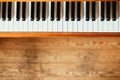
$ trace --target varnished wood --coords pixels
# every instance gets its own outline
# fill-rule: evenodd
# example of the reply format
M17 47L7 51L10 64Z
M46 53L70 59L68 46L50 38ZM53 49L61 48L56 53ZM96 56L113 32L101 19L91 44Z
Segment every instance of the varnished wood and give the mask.
M26 32L20 32L22 33L18 32L1 32L0 35L0 37L71 37L84 36L115 36L119 37L120 35L119 31L118 33L107 33L109 32L104 33L100 33L96 32L95 34L95 32L91 33L87 32L89 33L82 32L81 33L79 32L72 32L74 33L70 32L72 33L68 32L69 33L65 32L67 33L63 32L59 33L55 32L28 32L30 33Z
M69 37L63 38L19 38L5 39L1 38L0 41L0 80L120 80L120 37L95 37L97 36L90 37L86 37L80 36L82 37L68 38Z

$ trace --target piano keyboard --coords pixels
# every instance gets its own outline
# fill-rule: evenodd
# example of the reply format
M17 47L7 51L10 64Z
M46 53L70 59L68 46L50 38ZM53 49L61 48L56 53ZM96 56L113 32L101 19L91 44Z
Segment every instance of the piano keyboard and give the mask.
M93 2L86 1L82 2L78 1L74 2L76 1L68 2L70 1L58 2L51 2L53 1L47 2L42 2L36 1L38 2L0 2L0 32L119 32L120 30L120 25L119 27L120 21L120 2L114 1L106 1L108 2L100 1L96 1L98 2L92 1Z

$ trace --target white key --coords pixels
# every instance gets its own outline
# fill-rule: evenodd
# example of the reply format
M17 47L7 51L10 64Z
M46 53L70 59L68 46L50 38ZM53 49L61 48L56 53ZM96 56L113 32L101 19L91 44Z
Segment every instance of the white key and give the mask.
M60 17L60 21L57 21L58 32L62 32L63 30L62 24L63 18L62 19L63 15L63 3L61 1L60 6L60 15L61 13Z
M119 2L115 3L117 4L116 7L116 12L117 10L116 17L116 21L113 21L113 24L114 32L119 32L119 14L117 13L120 13L119 11L120 11L119 9L120 5L119 7Z
M118 17L119 17L117 21L118 21L118 32L120 32L120 0L118 3ZM116 29L115 31L117 31ZM117 23L116 22L116 24L117 24Z
M12 7L11 16L11 20L9 22L7 17L7 21L6 19L7 22L7 26L6 27L8 28L8 32L12 32L13 30L13 10L14 6L12 2ZM7 14L8 12L8 7L7 9ZM8 13L7 16L8 18ZM8 6L8 5L7 4L7 6ZM5 29L5 31L6 31L6 30Z
M98 21L99 26L98 29L99 27L99 32L103 32L104 28L104 24L103 26L104 21L101 21L101 1L99 1L99 23Z
M84 21L83 32L88 32L89 28L88 25L89 27L89 21L86 21L86 2L84 2Z
M87 23L88 25L87 24L88 28L88 32L94 32L93 29L94 31L94 27L93 22L96 22L94 21L92 21L92 4L91 2L89 8L90 6L89 10L90 9L89 17L90 15L90 20L86 22L89 22Z
M48 9L49 8L48 12L49 10L48 14L49 12L48 21L48 32L52 32L52 29L53 25L52 27L51 15L51 2L49 2L49 3Z
M18 28L19 26L18 30L19 32L23 32L24 28L24 27L22 19L22 2L20 5L20 21L18 21Z
M93 30L94 32L98 32L99 26L99 17L100 19L99 12L99 4L100 3L96 2L96 19L97 20L93 21L93 26L94 24L93 28L94 26Z
M81 14L81 20L77 22L78 26L78 32L83 32L84 30L84 2L81 2L81 12L80 10Z
M15 2L14 5L14 22L12 23L14 23L13 27L13 31L16 32L18 31L18 21L16 21L16 12L17 6L17 2Z
M2 12L1 14L2 10L2 5L0 1L0 26L1 24L0 32L4 31L3 30L3 27L2 22L3 24L2 19Z
M44 22L43 26L43 30L44 32L48 32L48 22L49 10L48 12L49 8L48 9L49 5L49 2L46 2L46 20L42 22Z
M38 23L39 22L35 20L37 20L36 15L36 10L37 6L36 8L37 3L35 1L34 12L34 21L31 22L33 22L32 27L33 25L33 31L31 32L37 32L39 28Z
M38 21L38 31L41 32L43 31L42 28L43 30L42 25L42 3L40 1L40 21Z
M28 12L29 5L27 1L26 3L26 13L25 11L26 15L26 19L27 20L23 21L23 32L29 31L28 30L28 19L29 21L28 16L28 14L29 10Z
M104 29L103 32L108 32L109 30L109 21L107 21L106 12L106 2L105 5L105 9L104 7L105 11L105 20L103 22L103 26L104 24L103 29Z
M29 19L28 23L29 27L28 25L28 31L30 32L34 31L33 28L33 21L31 21L31 2L29 2Z
M63 25L62 28L63 26L63 32L68 32L68 21L65 20L66 8L66 2L63 3L63 9L64 7L63 11L64 15L63 16L63 23L62 21Z
M77 10L76 6L77 8L77 3L75 3L75 20L73 22L73 32L78 32L77 19L76 17L78 16L76 15L77 13L76 14Z
M55 8L54 12L55 10L54 15L54 21L52 22L53 26L53 32L57 32L58 29L56 16L57 9L56 6L57 8L56 4L56 2L54 8L55 6L54 10Z
M9 31L8 24L7 16L8 10L7 12L8 8L8 3L6 1L6 19L7 20L3 21L3 28L5 32L8 32ZM3 7L2 9L4 9Z
M112 19L112 4L109 5L111 5L110 8L111 8L110 15L111 18L110 21L107 22L109 22L108 27L109 28L109 32L114 32L114 25Z
M71 21L71 1L70 3L69 6L70 4L69 9L69 15L68 28L68 32L73 32L73 21Z

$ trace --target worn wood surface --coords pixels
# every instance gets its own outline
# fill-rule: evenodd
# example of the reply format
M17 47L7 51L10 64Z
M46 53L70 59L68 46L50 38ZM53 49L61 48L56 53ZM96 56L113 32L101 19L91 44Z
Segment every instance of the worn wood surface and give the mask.
M120 80L120 37L75 37L73 38L28 38L4 39L0 39L0 80Z

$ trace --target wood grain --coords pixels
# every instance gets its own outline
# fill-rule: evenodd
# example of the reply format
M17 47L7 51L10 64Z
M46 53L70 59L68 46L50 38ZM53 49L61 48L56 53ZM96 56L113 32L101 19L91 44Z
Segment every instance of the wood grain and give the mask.
M17 38L23 37L21 38L25 37L24 38L28 37L26 38L31 37L74 37L87 36L87 37L90 36L88 37L92 36L90 37L96 36L97 37L102 36L107 37L105 36L109 37L107 36L111 37L115 36L116 38L118 36L119 38L120 34L119 32L0 32L0 37L3 38L7 38L5 37L9 38L7 37L12 38L16 38L19 37Z
M0 41L0 80L97 80L120 80L120 37L98 37L94 36L92 37L85 37L61 38L11 38L13 39L7 38L1 38Z

